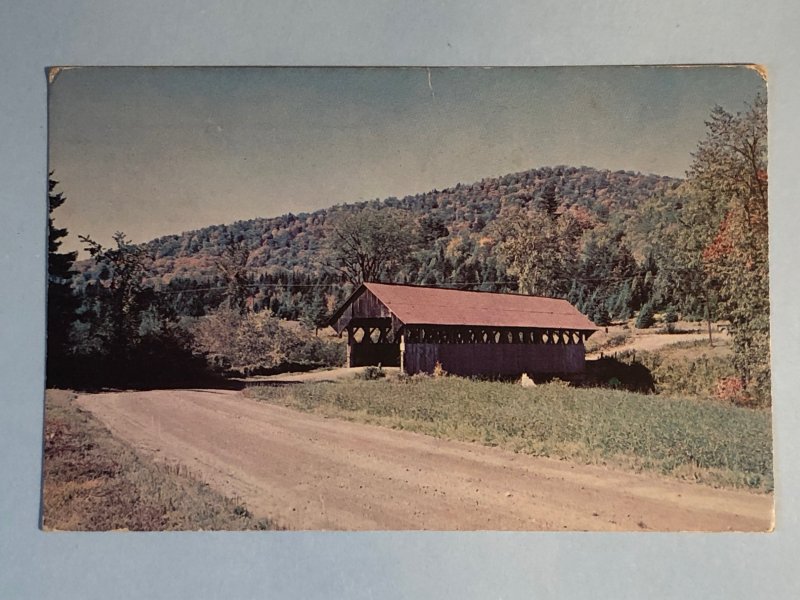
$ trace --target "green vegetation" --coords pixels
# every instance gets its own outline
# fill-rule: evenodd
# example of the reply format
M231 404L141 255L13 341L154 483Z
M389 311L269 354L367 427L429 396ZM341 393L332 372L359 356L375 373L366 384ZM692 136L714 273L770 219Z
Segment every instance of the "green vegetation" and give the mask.
M257 519L239 502L220 495L192 476L186 468L179 465L158 464L140 457L131 447L115 438L88 413L80 410L73 404L74 394L61 390L48 390L46 398L42 525L44 529L99 531L125 529L141 531L279 529L271 519Z
M369 380L377 380L385 377L386 375L381 366L367 366L360 373L356 374L356 379Z
M655 316L652 303L648 302L640 310L636 320L635 327L638 329L643 329L650 328L655 322Z
M678 396L700 398L710 398L715 396L715 391L720 381L736 376L730 357L730 346L709 347L706 342L684 342L674 344L657 351L624 352L617 355L616 359L625 364L637 363L645 367L652 375L655 393L671 396ZM757 404L751 399L741 404Z
M656 310L673 305L686 317L702 318L710 323L716 320L729 321L733 343L732 362L741 388L761 405L770 405L768 250L767 113L765 98L758 95L745 112L732 114L719 107L714 108L707 123L706 137L698 143L686 181L668 193L648 199L633 218L641 222L630 226L637 234L635 244L643 243L649 247L657 267L652 278Z
M80 301L72 292L72 280L76 273L72 268L78 252L63 253L59 251L63 238L67 236L67 229L54 227L53 212L65 202L65 197L54 189L59 184L51 177L48 181L48 267L47 310L47 353L48 361L55 363L62 361L70 352L70 331L72 322L80 305Z
M213 366L220 371L229 374L252 375L291 370L307 370L314 367L339 366L346 361L346 350L343 340L323 339L302 327L293 327L285 321L281 321L264 311L259 312L245 311L241 313L232 309L222 307L209 315L198 319L192 324L193 348L204 355Z
M676 323L678 322L679 318L678 314L674 306L669 306L665 312L663 318L665 325L665 329L666 333L672 334L676 332Z
M319 383L282 387L251 387L246 392L253 397L276 404L335 417L413 431L450 439L478 442L534 455L570 459L652 471L715 485L746 487L767 491L772 489L771 417L768 411L741 408L717 402L670 398L603 389L576 389L557 382L526 389L514 384L476 381L449 377L416 377L371 381L356 380L338 383Z
M509 273L507 262L497 248L503 237L502 229L490 225L500 217L520 209L526 218L541 210L568 211L574 233L613 230L611 237L626 229L626 221L651 195L662 195L680 183L678 179L641 173L558 166L539 168L407 196L343 205L308 213L242 221L159 238L142 245L148 254L146 283L167 300L178 315L202 316L219 307L230 293L230 275L221 267L230 262L232 245L242 245L249 251L245 261L248 277L244 283L254 311L267 310L280 319L315 321L321 299L328 312L349 294L353 283L365 279L447 286L490 291L514 291L518 289L517 277ZM100 266L83 262L74 283L77 293L100 277ZM559 284L569 292L570 281ZM642 288L645 273L637 274ZM585 276L599 278L602 272ZM616 293L617 281L610 286ZM613 248L612 241L602 247Z

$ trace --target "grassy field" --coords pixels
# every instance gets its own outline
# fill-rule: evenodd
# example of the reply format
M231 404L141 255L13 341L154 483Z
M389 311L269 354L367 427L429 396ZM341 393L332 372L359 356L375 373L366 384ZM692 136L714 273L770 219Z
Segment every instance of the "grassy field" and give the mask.
M718 486L744 487L762 491L773 490L771 416L768 411L743 408L717 402L674 398L603 389L578 389L555 383L529 388L510 383L482 382L452 377L416 377L405 380L394 378L372 381L353 380L336 383L313 383L280 387L249 387L246 393L257 399L323 415L414 431L444 438L495 445L518 452L656 472Z
M99 531L123 529L144 531L163 530L237 530L278 528L271 520L256 520L241 503L214 492L179 465L170 466L143 459L130 447L117 439L88 413L77 408L73 402L74 394L60 390L48 390L46 401L42 527L48 530L82 530Z

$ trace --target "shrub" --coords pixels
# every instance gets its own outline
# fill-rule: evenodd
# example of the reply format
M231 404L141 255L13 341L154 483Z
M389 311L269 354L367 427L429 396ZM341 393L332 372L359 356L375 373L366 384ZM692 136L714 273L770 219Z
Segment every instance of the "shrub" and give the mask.
M752 399L747 392L744 383L740 377L733 376L720 379L717 384L714 390L714 397L720 400L741 406L745 406L752 403Z
M375 380L380 379L385 377L385 373L383 370L381 365L376 366L368 366L364 368L364 370L356 375L356 379L367 380Z
M291 362L316 366L336 367L344 365L346 358L346 345L333 341L329 341L316 337L306 338L303 344L297 347L288 357Z
M616 347L621 346L627 343L631 338L630 334L622 333L613 336L609 338L604 347Z
M195 350L205 355L210 365L219 367L229 372L248 374L261 374L302 367L337 366L344 364L346 351L343 344L318 338L310 332L301 328L292 328L265 312L247 312L243 314L227 308L222 308L198 320L192 329Z
M621 388L639 391L649 391L661 394L688 396L706 398L719 397L715 392L718 382L734 376L735 372L729 356L710 353L703 342L686 342L673 345L666 349L655 351L623 352L617 355L617 360L596 361L587 365L588 373L603 382L607 382L611 377L617 377L621 382ZM636 374L648 376L651 387L643 387L635 384L639 381ZM697 356L697 349L702 349L701 353ZM695 350L689 354L685 352Z
M401 383L408 383L412 380L412 376L403 371L398 371L391 380Z

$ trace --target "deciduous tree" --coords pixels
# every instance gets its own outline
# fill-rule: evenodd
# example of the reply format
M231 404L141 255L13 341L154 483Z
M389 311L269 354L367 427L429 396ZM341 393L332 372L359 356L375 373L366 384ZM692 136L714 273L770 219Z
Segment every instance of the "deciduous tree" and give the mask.
M150 298L144 287L146 251L141 247L130 242L122 232L117 232L113 237L116 247L106 248L87 236L79 236L86 245L86 249L99 267L100 275L97 281L86 289L85 300L88 304L86 311L90 324L89 335L92 339L89 344L99 349L102 354L125 357L140 339L139 331L144 310L151 305Z
M694 224L705 244L699 256L707 276L715 282L719 298L719 314L730 322L734 342L735 365L748 390L763 402L768 401L770 372L769 363L769 296L768 271L767 127L766 100L759 96L744 112L732 114L719 107L714 109L708 122L706 138L700 142L687 176L696 193L693 199L699 210L715 215L710 224Z
M554 217L545 211L536 209L526 211L512 206L496 222L492 230L501 241L496 247L510 274L517 277L520 291L528 294L553 297L567 297L576 271L578 244L583 230L570 213L566 212Z
M391 279L400 266L408 262L417 240L417 233L414 221L406 211L390 208L377 209L369 207L356 211L343 212L333 218L326 232L328 263L354 285L386 278Z

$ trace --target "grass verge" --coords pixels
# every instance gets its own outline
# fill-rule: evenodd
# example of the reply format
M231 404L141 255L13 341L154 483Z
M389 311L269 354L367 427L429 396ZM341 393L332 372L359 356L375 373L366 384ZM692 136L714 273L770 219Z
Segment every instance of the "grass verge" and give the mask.
M604 389L578 389L555 383L528 388L509 383L483 382L451 377L441 378L415 377L407 380L347 381L336 383L313 383L282 387L250 387L245 393L251 397L292 408L345 419L418 432L444 438L481 443L530 454L655 472L717 486L742 487L762 491L773 490L771 416L768 411L743 408L710 401L671 398Z
M127 444L117 439L90 414L79 409L74 403L74 393L62 390L48 390L46 396L42 512L42 528L46 530L73 530L96 531L119 530L154 531L175 530L227 530L278 529L277 525L269 519L256 519L241 503L217 493L191 475L185 467L155 463L141 457Z

